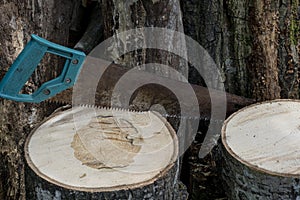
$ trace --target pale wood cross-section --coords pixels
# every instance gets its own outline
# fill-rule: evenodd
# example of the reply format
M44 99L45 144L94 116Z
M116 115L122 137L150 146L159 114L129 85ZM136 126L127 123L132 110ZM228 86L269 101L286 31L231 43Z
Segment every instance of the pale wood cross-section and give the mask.
M259 104L246 109L241 110L230 118L223 130L223 140L225 143L227 148L240 159L247 162L252 165L264 170L270 171L270 173L287 174L292 174L296 175L300 174L300 102L296 101L287 101L282 100L274 102Z
M275 100L252 105L242 109L234 114L225 121L222 131L222 152L223 156L222 161L222 175L228 189L229 196L233 199L296 199L300 198L300 185L299 181L300 171L300 100Z
M167 174L173 168L178 155L178 143L176 134L165 119L158 114L153 112L133 112L100 108L82 107L76 107L63 111L59 111L53 115L32 132L27 141L25 147L25 152L28 165L38 176L54 185L71 190L79 191L102 192L117 191L125 189L132 189L150 185Z

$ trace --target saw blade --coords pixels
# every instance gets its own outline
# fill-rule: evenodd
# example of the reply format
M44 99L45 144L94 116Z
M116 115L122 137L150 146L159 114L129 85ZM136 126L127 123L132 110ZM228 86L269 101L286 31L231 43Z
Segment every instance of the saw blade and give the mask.
M159 114L161 116L167 119L170 118L181 120L183 119L186 120L202 120L209 121L210 119L210 118L203 116L195 117L189 116L173 115L175 114L162 113L156 110L138 110L123 108L118 107L114 107L100 106L88 104L80 104L76 105L72 105L75 107L78 106L82 107L100 109L116 111L127 112L143 113L150 112L155 112ZM49 100L49 102L57 103L61 104L62 103L61 101L57 102L56 100L56 102ZM72 106L69 104L65 104L65 106ZM217 121L222 121L220 120L219 120Z
M148 109L144 110L140 110L140 109L133 105L129 105L130 108L116 107L104 104L105 105L99 105L97 101L93 104L74 104L72 101L72 88L66 90L47 100L46 101L53 104L64 106L69 105L76 106L91 107L98 108L113 109L117 109L125 111L130 111L141 112L148 111ZM209 121L211 120L210 116L205 113L202 113L198 116L187 116L179 114L175 114L171 113L161 112L158 110L152 110L158 112L162 116L165 118L170 119L170 118L180 120L182 119L187 120L196 120ZM214 121L222 122L221 121L223 120L218 120L214 119Z
M64 106L68 105L86 107L104 109L109 109L126 111L131 112L144 112L149 110L144 110L134 109L134 106L131 107L133 108L126 108L110 106L104 106L93 104L77 104L79 105L74 104L72 105L72 102L70 97L72 97L72 89L68 89L57 95L45 101L58 105ZM158 110L150 110L158 113L163 117L168 119L169 118L180 120L182 119L187 120L199 120L210 121L210 117L205 115L193 116L186 116L178 114L171 114L163 112L161 112Z
M57 94L57 95L50 98L46 100L48 102L58 104L68 105L72 105L72 93L73 89L71 88L69 88L65 90L60 93Z
M131 102L135 110L145 110L149 109L151 105L146 105L141 101L145 101L148 104L160 104L168 110L169 117L175 118L178 117L182 117L178 114L183 108L176 102L180 101L184 101L185 110L192 114L192 116L185 116L199 118L198 113L193 111L198 107L200 112L200 119L209 120L213 106L214 106L215 111L227 109L227 116L241 108L255 102L254 100L227 93L223 91L213 90L208 91L208 89L204 87L162 77L157 78L157 83L164 83L165 85L176 86L176 91L170 91L163 87L153 84L149 84L138 89L132 94ZM73 89L68 89L49 99L50 102L74 105L79 104L92 104L99 106L114 107L111 103L116 85L121 78L127 73L128 69L120 65L112 64L103 72L101 77L95 80L93 70L90 69L93 63L84 67L80 75L78 82L74 87L75 97L73 95ZM138 84L141 78L143 80L150 76L148 72L135 70L131 70L133 74L131 79L126 79L126 85L132 86L132 88L126 88L129 90L121 91L120 96L128 95L128 91ZM194 92L198 102L187 103L189 102L191 92ZM103 66L99 64L97 59L95 66L96 69L101 70ZM212 105L212 97L218 104L218 105ZM97 86L92 92L90 85L95 85ZM182 96L182 99L178 99L178 96ZM173 95L175 92L179 95ZM91 96L94 100L90 100ZM138 105L143 104L143 106Z

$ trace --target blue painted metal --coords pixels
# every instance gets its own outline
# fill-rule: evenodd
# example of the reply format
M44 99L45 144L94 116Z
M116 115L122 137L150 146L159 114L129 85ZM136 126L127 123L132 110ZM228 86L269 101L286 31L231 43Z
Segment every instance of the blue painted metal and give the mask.
M38 103L47 99L68 88L73 86L76 81L84 62L86 56L83 52L68 48L48 41L42 38L32 34L30 42L26 46L9 69L0 83L0 97L16 101L25 102ZM66 59L62 73L57 77L49 81L42 84L34 93L30 94L21 94L20 92L25 84L33 73L36 68L41 61L45 54L46 53L54 54L62 57Z

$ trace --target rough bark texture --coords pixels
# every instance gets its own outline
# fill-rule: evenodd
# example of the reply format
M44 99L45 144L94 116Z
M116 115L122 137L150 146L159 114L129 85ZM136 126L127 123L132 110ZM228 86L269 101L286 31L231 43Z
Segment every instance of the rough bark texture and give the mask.
M142 0L134 1L124 1L106 0L102 2L103 7L102 8L104 15L104 32L105 38L111 37L113 35L121 32L143 27L158 27L167 28L176 31L183 32L183 29L180 4L178 0L156 1L146 1ZM162 50L146 49L138 49L119 58L115 62L125 66L134 67L147 63L162 63L175 69L187 78L188 74L188 66L186 61L171 53L175 45L179 45L183 48L185 48L185 41L182 37L180 41L175 41L173 35L166 35L166 41L169 41L169 46L170 52L160 51ZM134 45L132 41L139 42L143 42L145 39L142 33L138 38L121 38L115 37L116 44L125 49L127 45ZM145 69L147 71L153 72L153 73L166 76L166 72L154 67ZM170 78L178 79L178 77L172 77ZM115 52L109 52L113 55ZM129 39L131 43L128 43Z
M279 22L278 17L279 13L278 8L278 2L274 1L264 0L266 1L254 1L252 6L254 6L250 8L250 25L253 36L253 42L252 53L250 59L250 70L252 74L252 79L253 97L260 101L264 100L275 99L280 98L280 94L279 79L278 74L279 72L277 59L278 55L278 37L279 29L278 24Z
M219 149L219 153L222 152L222 159L218 161L220 162L219 169L222 173L222 176L225 190L229 198L233 200L237 199L244 200L260 199L269 200L287 200L285 199L295 200L300 198L300 185L299 178L294 177L284 177L276 176L265 173L252 169L238 161L229 154L224 147L220 143Z
M176 164L164 176L156 181L152 184L140 188L124 190L109 192L93 192L95 193L70 190L65 188L60 187L50 183L36 175L30 168L26 167L26 179L28 180L27 191L27 199L33 199L50 200L55 199L78 200L84 200L89 199L93 200L116 199L122 200L135 199L143 200L146 199L169 200L186 200L188 197L185 186L182 183L175 181L176 175Z
M285 98L299 98L299 75L300 41L300 22L299 1L281 1L279 8L279 25L280 33L279 38L278 59L279 75L279 79L281 90L281 96Z
M187 1L181 1L183 13L183 18L185 33L197 41L207 50L219 68L222 75L225 81L224 83L227 91L239 95L251 97L248 84L249 76L247 66L247 58L249 57L251 50L251 44L249 31L248 15L249 9L248 7L249 1L239 1L229 0L223 1L213 0L205 1L189 0ZM194 83L199 83L199 75L198 77L191 67L188 80Z
M105 0L101 2L104 15L104 37L107 38L113 35L121 32L143 27L161 27L170 29L174 31L183 32L183 25L180 4L180 0L137 0L129 1ZM140 68L158 75L165 76L177 80L186 81L188 78L188 65L187 61L172 53L172 49L177 48L185 49L185 37L179 39L181 40L176 40L174 35L170 34L165 36L164 41L168 41L167 46L168 52L157 49L137 49L118 58L115 62L122 65L127 66L130 68L139 66L148 63L157 63L165 65L178 71L183 77L175 75L175 76L167 70L162 69L161 67L151 66L146 68L141 66ZM146 39L142 33L140 36L132 36L135 38L118 38L116 35L114 38L117 45L125 50L126 50L128 45L134 46L137 43L143 43ZM153 41L154 44L161 41ZM113 56L114 56L114 52L109 52Z
M0 2L0 22L1 26L0 33L1 34L0 43L1 47L0 54L1 78L5 72L12 63L23 48L30 38L30 34L34 33L47 39L62 44L66 44L68 32L68 24L70 20L71 10L70 10L72 1L58 1L54 0L46 1L32 1L26 0L24 1L11 0ZM0 135L0 143L1 147L0 152L0 199L25 199L24 178L24 170L23 147L25 138L31 129L46 115L48 115L55 108L44 103L38 105L18 103L2 99L0 101L1 106L0 111L1 118ZM61 61L57 58L53 58L45 57L43 66L42 64L24 88L24 92L30 92L39 85L50 77L54 77L56 72Z
M225 79L225 87L228 92L262 100L278 98L299 98L298 66L299 60L299 1L295 0L291 1L257 1L253 0L245 1L238 1L232 0L220 1L214 0L204 1L189 0L181 2L183 13L183 18L185 33L192 37L202 45L211 55L220 69ZM201 83L198 76L190 69L189 81Z

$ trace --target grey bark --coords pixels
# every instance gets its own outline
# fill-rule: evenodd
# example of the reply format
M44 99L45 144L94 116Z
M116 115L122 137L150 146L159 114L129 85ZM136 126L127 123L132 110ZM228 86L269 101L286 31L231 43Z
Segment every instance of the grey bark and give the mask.
M291 1L240 1L232 0L220 1L214 0L204 1L188 0L186 1L181 1L183 13L183 18L185 33L192 37L202 45L210 54L215 61L225 79L225 87L228 92L260 100L279 98L299 98L299 80L298 76L300 36L299 35L299 1L295 0ZM199 77L190 71L190 81L195 82L200 82Z
M221 171L225 190L230 200L234 200L238 199L243 200L250 200L254 199L273 200L273 199L280 200L295 200L300 198L300 183L298 177L289 177L272 175L270 174L255 170L243 164L230 155L220 143L219 150L222 155L221 159L219 161L219 170Z
M135 29L135 28L148 27L157 27L166 28L183 33L183 27L181 13L180 3L178 0L156 1L124 1L106 0L102 2L102 10L104 14L104 24L105 30L104 34L105 38L111 37L114 34ZM158 63L167 65L175 69L187 78L188 74L188 66L186 61L176 56L169 52L165 52L160 50L146 49L138 49L119 58L114 62L132 68L147 63ZM116 45L120 48L127 49L127 45L135 45L134 42L144 42L147 38L142 34L134 38L119 38L115 36ZM180 47L185 49L185 41L183 37L179 41L175 41L173 35L165 35L166 41L169 41L168 46L169 49ZM166 76L166 72L159 68L146 68L145 70L160 75ZM114 51L109 53L114 57ZM178 79L178 77L170 77L174 79ZM152 41L156 43L160 41Z
M23 48L30 38L30 34L34 33L54 42L66 45L68 40L68 25L70 21L72 0L62 1L51 0L49 1L32 1L26 0L24 1L10 0L0 2L0 35L1 33L0 43L1 47L0 54L1 78ZM1 99L0 113L1 117L0 134L0 199L25 199L24 176L24 168L23 147L26 136L34 126L53 110L55 106L44 103L38 105L25 103L19 103L7 100ZM24 88L25 92L33 91L39 85L50 77L55 76L60 66L61 60L56 57L52 58L46 57L33 77L29 80Z
M251 38L248 19L249 6L247 1L237 1L231 0L225 1L211 0L207 1L189 0L187 1L181 1L183 12L183 18L185 33L190 36L206 49L214 60L219 69L225 81L224 83L225 87L228 92L244 96L251 97L251 93L248 82L249 80L249 75L247 67L247 59L251 52ZM204 84L191 67L190 69L189 75L189 80L194 83Z
M188 198L188 194L184 185L180 182L176 182L176 165L174 165L163 177L157 180L153 183L140 188L128 188L128 190L119 190L108 192L94 192L76 191L61 187L48 182L37 175L27 166L26 169L26 176L27 180L29 180L26 186L27 199L48 200L58 199L71 200L84 200L88 199L95 200L117 199L122 200L135 199L144 200L148 199L167 200L178 200L176 199L185 200Z
M279 79L281 90L281 96L285 98L299 98L299 73L300 51L300 22L299 1L282 1L279 6L279 25L280 34L278 40L278 59L279 75Z

